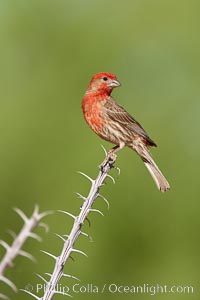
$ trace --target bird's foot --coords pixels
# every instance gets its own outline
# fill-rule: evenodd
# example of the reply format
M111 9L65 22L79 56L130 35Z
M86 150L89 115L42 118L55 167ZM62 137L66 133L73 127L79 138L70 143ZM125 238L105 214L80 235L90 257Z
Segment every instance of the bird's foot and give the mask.
M109 164L109 167L112 168L114 167L114 164L116 160L117 156L114 152L112 148L107 154L105 159L104 160L99 166L100 169L103 173L104 168Z

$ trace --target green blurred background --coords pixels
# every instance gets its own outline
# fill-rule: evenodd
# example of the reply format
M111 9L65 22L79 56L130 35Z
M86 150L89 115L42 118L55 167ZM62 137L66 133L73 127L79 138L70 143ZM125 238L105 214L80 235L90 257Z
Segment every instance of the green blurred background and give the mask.
M108 180L102 192L110 201L111 208L108 212L104 203L98 199L95 205L105 213L105 219L96 214L90 216L92 226L85 225L85 231L92 235L94 242L90 243L84 236L77 243L77 248L85 251L90 258L74 255L76 262L68 261L65 271L79 277L83 285L91 283L100 287L104 284L115 283L121 285L192 285L195 293L157 294L154 299L200 299L200 202L199 183L200 143L199 138L200 90L199 84L200 62L200 37L199 1L145 0L122 1L60 0L5 1L1 0L0 5L0 171L0 217L1 239L11 243L11 239L6 232L8 228L19 232L23 222L12 210L13 206L21 208L27 215L31 215L36 202L42 211L62 209L78 214L81 201L75 197L74 192L87 194L91 185L76 171L82 171L95 178L98 172L98 166L104 157L100 144L109 149L111 145L99 139L85 124L80 106L82 97L93 73L104 71L115 73L123 85L112 94L144 127L160 147L152 150L155 159L171 184L171 191L166 194L159 193L141 161L130 149L125 149L118 154L117 166L121 168L120 178L114 170L115 186ZM58 213L45 218L51 230L46 235L42 229L35 230L44 238L42 244L29 239L23 249L32 253L37 259L36 265L21 256L15 260L15 268L7 270L6 275L20 288L42 282L33 274L53 271L53 261L41 253L40 249L59 255L62 245L53 233L66 234L70 229L73 221ZM110 299L150 299L150 294L114 294L107 292L103 293L77 293L73 299L101 299L106 296ZM0 289L12 299L32 299L27 295L20 292L15 294L1 282ZM76 281L65 279L61 284L72 286ZM0 256L5 251L0 247ZM62 299L59 295L54 299Z

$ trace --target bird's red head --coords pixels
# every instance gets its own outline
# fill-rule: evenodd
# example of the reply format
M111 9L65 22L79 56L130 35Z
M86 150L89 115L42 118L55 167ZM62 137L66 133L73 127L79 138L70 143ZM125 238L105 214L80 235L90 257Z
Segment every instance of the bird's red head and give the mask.
M116 76L113 74L105 72L101 72L103 73L98 73L93 76L88 87L87 91L89 92L102 93L110 95L111 91L112 93L113 88L117 87L121 85Z

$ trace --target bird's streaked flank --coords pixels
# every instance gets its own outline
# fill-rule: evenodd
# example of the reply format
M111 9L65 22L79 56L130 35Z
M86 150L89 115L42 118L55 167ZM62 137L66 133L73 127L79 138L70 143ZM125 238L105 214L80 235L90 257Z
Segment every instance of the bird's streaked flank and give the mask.
M120 105L110 96L112 89L121 85L114 74L103 72L105 73L99 73L93 76L90 82L82 102L82 108L85 120L94 132L103 139L117 145L110 151L114 153L126 146L127 146L136 151L143 161L160 191L163 192L167 191L170 187L168 182L154 161L149 151L150 146L157 146L153 140L148 135L140 124Z

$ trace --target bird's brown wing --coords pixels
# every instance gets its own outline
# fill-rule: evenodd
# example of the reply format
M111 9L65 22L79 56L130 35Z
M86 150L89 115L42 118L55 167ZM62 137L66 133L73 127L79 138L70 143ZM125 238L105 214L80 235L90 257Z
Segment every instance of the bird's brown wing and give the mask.
M106 101L104 105L105 111L105 112L109 118L116 122L120 123L124 128L128 128L126 129L132 131L135 133L144 138L148 145L153 146L157 146L155 142L151 139L143 128L127 111L112 98L110 97L108 101Z

